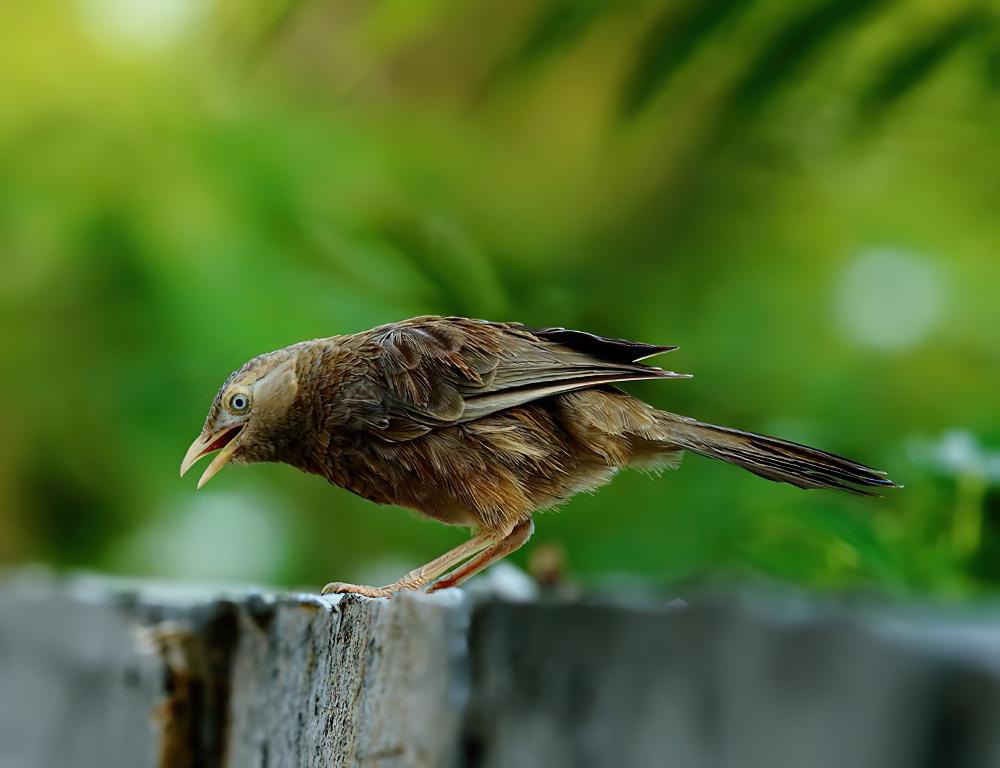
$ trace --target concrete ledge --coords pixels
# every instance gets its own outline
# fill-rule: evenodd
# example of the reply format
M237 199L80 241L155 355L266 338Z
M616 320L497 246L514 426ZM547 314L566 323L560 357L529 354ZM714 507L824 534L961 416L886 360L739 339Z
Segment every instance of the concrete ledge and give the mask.
M17 767L266 766L648 766L775 768L959 766L1000 766L1000 613L814 604L804 596L705 595L685 604L635 606L614 601L514 603L468 598L456 591L379 600L203 590L179 591L98 579L57 580L37 573L12 574L0 586L0 765Z

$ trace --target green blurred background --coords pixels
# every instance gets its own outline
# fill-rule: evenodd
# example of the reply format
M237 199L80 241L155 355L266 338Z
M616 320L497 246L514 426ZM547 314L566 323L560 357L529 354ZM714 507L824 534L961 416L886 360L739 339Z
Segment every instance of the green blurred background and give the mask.
M521 320L681 346L668 363L696 379L628 388L659 406L714 422L782 435L842 453L890 471L907 489L877 501L777 485L697 457L655 482L635 472L538 520L536 538L514 561L526 565L533 549L561 548L571 576L591 585L623 572L661 586L703 579L775 579L817 587L964 596L1000 587L1000 258L1000 30L996 3L908 1L602 0L351 0L34 0L0 5L0 558L187 580L250 581L316 587L333 578L374 582L393 577L464 539L465 533L371 504L284 466L231 467L200 492L176 470L220 382L249 356L307 338L343 333L426 312Z

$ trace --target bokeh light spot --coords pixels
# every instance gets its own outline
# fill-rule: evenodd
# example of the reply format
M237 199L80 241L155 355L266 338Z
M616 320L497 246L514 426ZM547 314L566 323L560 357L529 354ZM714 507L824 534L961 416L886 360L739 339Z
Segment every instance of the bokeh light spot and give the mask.
M97 39L112 45L128 44L143 48L160 48L177 39L190 27L191 23L208 5L207 0L115 0L78 0L78 6L82 20L87 30Z
M917 255L902 250L874 249L862 253L847 266L837 283L834 296L834 310L837 323L843 334L858 345L884 350L902 350L912 348L923 342L940 321L945 305L945 284L937 266Z
M200 493L182 507L152 521L124 542L115 558L124 570L151 575L182 574L188 581L271 582L278 580L290 546L284 518L276 504L261 501L257 495L232 492L226 493Z

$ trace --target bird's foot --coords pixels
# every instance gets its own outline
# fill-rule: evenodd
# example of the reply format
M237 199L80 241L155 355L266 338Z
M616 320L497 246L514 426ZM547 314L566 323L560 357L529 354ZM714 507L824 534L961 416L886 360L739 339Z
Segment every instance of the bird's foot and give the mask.
M324 586L321 592L323 595L336 594L357 594L372 598L390 597L394 594L405 589L412 589L416 588L407 584L397 582L391 585L380 587L376 587L352 584L343 582L332 582Z
M431 584L426 591L428 594L436 592L443 589L453 588L458 586L462 583L461 579L449 575L439 579Z
M333 582L325 585L322 590L322 595L335 594L357 594L372 598L385 597L390 597L394 591L387 587L375 587L363 585L359 585L342 582Z

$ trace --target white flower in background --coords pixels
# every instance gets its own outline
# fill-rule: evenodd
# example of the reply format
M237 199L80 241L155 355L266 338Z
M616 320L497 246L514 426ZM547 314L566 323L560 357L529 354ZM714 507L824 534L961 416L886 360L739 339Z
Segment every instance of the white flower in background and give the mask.
M911 457L918 463L945 474L954 479L955 496L954 505L950 513L951 542L956 553L971 555L981 549L984 533L984 512L986 495L991 485L1000 483L1000 452L987 450L980 445L975 436L966 431L957 429L947 432L938 440L918 439L911 440L908 446Z
M910 440L908 444L908 452L915 461L949 475L959 476L966 475L980 477L993 483L1000 483L1000 451L991 451L983 447L974 435L967 431L956 429L946 433L936 440L917 438Z
M944 279L937 265L913 253L894 249L873 249L861 253L847 266L834 288L834 314L841 332L857 345L883 350L906 350L921 344L940 322L945 308L947 290Z

